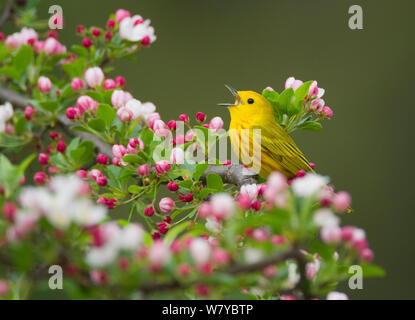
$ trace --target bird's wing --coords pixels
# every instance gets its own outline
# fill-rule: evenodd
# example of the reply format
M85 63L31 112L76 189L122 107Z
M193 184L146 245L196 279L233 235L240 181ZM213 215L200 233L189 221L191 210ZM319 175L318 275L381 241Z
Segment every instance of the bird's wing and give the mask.
M307 171L312 170L307 159L298 148L293 140L283 128L277 122L272 122L255 128L261 129L261 138L262 158L266 155L270 157L282 166L285 170L289 172L294 176L299 170L303 170Z

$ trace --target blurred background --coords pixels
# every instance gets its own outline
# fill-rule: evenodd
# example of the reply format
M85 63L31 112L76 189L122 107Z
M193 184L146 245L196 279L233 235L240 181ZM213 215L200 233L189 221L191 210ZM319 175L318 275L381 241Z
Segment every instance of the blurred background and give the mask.
M371 1L317 0L310 1L222 0L156 0L126 1L42 0L38 11L41 18L49 18L48 7L54 4L62 5L65 22L64 29L59 32L59 39L66 45L80 43L81 39L74 34L77 24L104 26L109 15L120 7L152 20L158 39L149 49L142 51L135 62L121 61L117 63L114 76L120 74L127 78L127 87L138 100L155 102L164 120L175 119L183 112L193 116L200 110L212 117L219 114L229 124L228 110L217 106L217 102L231 102L231 96L222 84L229 84L240 90L262 91L263 87L270 86L281 92L287 77L292 76L302 80L317 80L320 87L326 88L325 102L334 110L334 119L323 123L324 129L319 132L295 132L294 138L309 160L317 164L318 172L330 176L337 190L347 190L352 194L354 212L344 218L344 223L362 226L367 232L370 243L375 252L375 262L385 268L387 273L386 278L364 280L364 290L341 288L354 299L413 299L415 260L413 245L415 217L412 202L414 173L411 165L414 154L412 124L414 117L414 57L415 45L413 41L415 2L410 0ZM348 9L354 3L363 7L363 30L350 30Z

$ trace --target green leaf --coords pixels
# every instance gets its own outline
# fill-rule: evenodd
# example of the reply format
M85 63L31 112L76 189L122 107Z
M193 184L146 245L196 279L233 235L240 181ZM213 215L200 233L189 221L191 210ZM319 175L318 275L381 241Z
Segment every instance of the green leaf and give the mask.
M307 96L310 86L311 85L313 81L308 81L304 83L295 91L295 94L297 101L302 100Z
M19 182L23 175L25 170L28 166L33 160L36 154L33 154L26 158L20 165L14 166L11 163L7 158L7 157L0 153L0 185L4 187L5 193L6 198L10 197L18 186Z
M96 116L100 119L104 121L107 126L110 126L114 120L116 116L116 113L114 109L110 105L106 104L99 104L96 112Z
M105 122L103 120L94 118L90 118L88 121L88 126L96 131L100 132L104 132L106 127L105 124Z
M20 74L17 69L11 66L4 66L0 68L0 75L2 74L16 81L18 81L20 77Z
M72 45L71 50L72 48L72 51L78 54L78 56L86 58L88 57L88 51L85 47L78 45Z
M102 94L96 91L88 90L85 94L89 96L95 100L95 101L100 102L104 99L103 98Z
M365 265L361 265L363 273L363 277L367 278L368 277L384 277L386 274L385 270L382 268L376 265L372 264L363 264Z
M32 47L28 45L24 45L20 47L13 59L13 66L14 66L16 70L20 71L20 73L26 70L32 61L34 56Z
M122 160L128 163L135 163L140 162L141 158L136 154L128 154L124 156L123 156Z
M143 187L136 185L130 185L128 188L128 192L132 193L133 194L138 194L142 192L143 188Z
M39 107L44 110L47 111L54 113L58 108L58 106L59 106L57 101L52 101L48 100L50 101L43 101L39 103Z
M281 114L288 113L288 110L291 103L292 98L294 95L294 90L291 88L286 88L280 95L279 94L277 106L278 104L278 110Z
M307 121L297 126L297 129L301 129L313 131L318 131L322 129L322 125L318 122L314 121Z
M193 177L195 181L198 181L203 174L209 166L209 164L208 163L204 164L203 163L201 164L197 164L196 167L194 174L193 172Z
M93 160L94 155L93 151L94 145L91 141L87 140L86 140L79 144L79 146L74 150L70 151L70 153L68 153L70 157L76 165L81 166L90 162Z
M164 239L164 242L167 244L165 245L170 245L177 237L177 236L185 230L189 226L190 222L191 221L188 221L181 223L169 230Z
M218 191L223 191L223 183L221 178L219 175L212 173L211 173L207 175L207 186L210 190L211 189Z
M1 133L0 136L0 147L12 148L16 148L17 147L22 146L30 142L30 139L20 137L16 136L6 135L8 134Z

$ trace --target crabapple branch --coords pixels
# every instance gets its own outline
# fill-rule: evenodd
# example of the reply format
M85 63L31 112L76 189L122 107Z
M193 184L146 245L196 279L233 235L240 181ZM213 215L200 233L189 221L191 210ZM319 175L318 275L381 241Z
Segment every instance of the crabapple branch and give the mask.
M12 12L12 8L14 3L14 0L8 0L4 7L2 15L0 19L0 28L2 28L9 18Z
M257 176L253 173L246 170L244 166L239 164L231 164L233 165L221 166L210 165L201 178L204 182L209 173L213 173L221 176L223 182L239 186L246 184L257 183ZM112 156L111 146L93 135L85 132L73 131L69 129L76 124L62 115L57 115L58 123L67 134L71 136L77 136L83 139L91 140L99 151L101 153L103 153L110 157ZM23 109L29 104L25 97L7 88L0 88L0 101L9 101L14 106L18 108Z

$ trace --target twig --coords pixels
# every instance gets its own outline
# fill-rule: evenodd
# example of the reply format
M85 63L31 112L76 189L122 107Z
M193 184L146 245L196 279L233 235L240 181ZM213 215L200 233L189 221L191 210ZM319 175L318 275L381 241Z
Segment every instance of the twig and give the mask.
M222 177L223 182L239 186L246 184L257 183L257 178L256 174L246 169L243 165L237 164L231 164L233 165L221 166L217 166L211 165L204 173L201 178L204 182L209 173L214 173ZM92 141L100 153L104 153L108 156L112 157L112 153L111 146L94 135L84 132L70 130L71 127L77 125L68 119L67 119L65 115L57 115L58 123L67 134L71 136L75 136ZM7 88L0 87L0 100L5 101L9 101L14 107L24 109L28 104L27 99L15 92Z
M2 28L9 18L12 12L12 8L14 3L14 0L8 0L4 7L4 9L1 17L0 18L0 28Z

